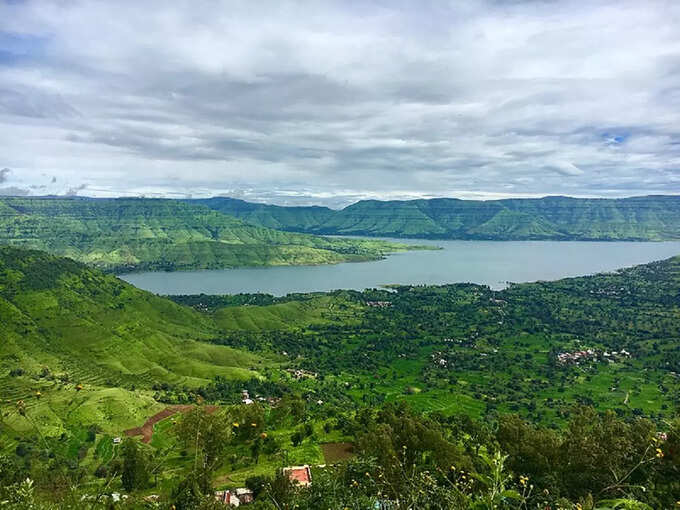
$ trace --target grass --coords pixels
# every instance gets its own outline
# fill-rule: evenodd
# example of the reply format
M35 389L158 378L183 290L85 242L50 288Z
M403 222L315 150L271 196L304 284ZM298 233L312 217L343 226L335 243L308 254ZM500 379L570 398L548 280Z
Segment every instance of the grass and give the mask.
M215 312L214 317L217 325L224 330L265 331L298 329L315 325L325 325L337 322L348 324L356 323L357 313L360 309L358 305L337 297L326 295L300 301L294 301L264 306L250 306L224 307Z

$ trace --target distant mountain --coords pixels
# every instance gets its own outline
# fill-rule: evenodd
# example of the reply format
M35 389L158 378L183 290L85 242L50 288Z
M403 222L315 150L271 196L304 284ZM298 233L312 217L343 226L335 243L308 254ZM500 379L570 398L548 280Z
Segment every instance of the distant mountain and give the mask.
M552 196L538 199L513 199L478 201L442 198L438 199L403 201L361 201L337 211L321 207L285 207L251 203L229 198L215 198L191 201L240 218L251 224L271 226L282 230L321 234L405 237L439 239L533 240L560 240L652 241L680 239L680 196L651 196L616 199L587 199Z
M150 199L23 198L0 198L0 245L5 244L43 250L75 259L108 271L193 269L233 267L336 263L346 261L374 260L383 257L386 253L406 249L406 246L372 240L332 239L305 234L284 232L261 226L255 226L200 204L174 200Z
M257 203L253 203L227 197L213 197L215 198L187 200L189 202L204 205L212 209L241 219L251 224L282 230L313 230L331 219L336 212L330 208L318 206L309 206L287 207Z

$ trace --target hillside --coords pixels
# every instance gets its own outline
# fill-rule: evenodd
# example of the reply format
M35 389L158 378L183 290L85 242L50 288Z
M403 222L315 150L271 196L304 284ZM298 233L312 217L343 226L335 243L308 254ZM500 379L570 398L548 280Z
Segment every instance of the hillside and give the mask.
M4 399L26 400L32 418L45 427L47 433L61 430L69 424L106 420L102 426L108 429L119 424L134 424L151 409L159 407L148 391L153 384L166 383L196 386L206 383L218 375L231 379L246 379L259 376L258 370L270 363L253 354L204 342L218 334L212 321L191 310L136 288L118 279L68 259L56 257L40 252L0 246L0 392ZM38 390L43 394L39 401L34 394ZM75 390L77 384L84 385L82 391Z
M206 269L246 266L321 264L379 259L388 253L410 248L398 244L372 240L336 239L280 231L248 224L204 206L175 200L138 199L0 198L0 243L42 250L69 257L107 271Z
M602 240L655 241L680 239L680 196L653 196L618 199L584 199L554 196L537 199L515 199L480 201L452 199L440 199L401 201L360 201L339 211L316 207L284 207L261 204L253 204L229 198L215 198L196 201L211 208L240 218L254 225L264 225L290 231L325 234L426 238L437 239L532 240Z

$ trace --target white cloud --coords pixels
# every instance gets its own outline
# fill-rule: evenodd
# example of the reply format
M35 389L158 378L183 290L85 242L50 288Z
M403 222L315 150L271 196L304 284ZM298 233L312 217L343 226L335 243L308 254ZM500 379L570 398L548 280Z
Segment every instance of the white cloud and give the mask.
M444 3L250 2L64 2L45 0L0 4L0 143L3 148L1 164L16 170L13 183L61 194L88 183L81 193L104 195L150 194L172 196L247 193L251 196L290 197L333 204L359 197L480 196L566 194L582 196L680 192L680 4L658 1L466 2L451 6Z

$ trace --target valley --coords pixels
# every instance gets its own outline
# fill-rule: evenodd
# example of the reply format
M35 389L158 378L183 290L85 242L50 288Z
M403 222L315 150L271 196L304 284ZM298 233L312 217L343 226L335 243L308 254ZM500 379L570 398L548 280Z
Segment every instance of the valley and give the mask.
M40 490L65 499L110 486L128 492L143 507L145 497L158 493L167 501L181 501L176 493L199 456L209 463L202 482L219 489L248 486L270 495L280 466L313 465L314 490L278 494L300 504L354 469L378 472L408 490L385 454L407 443L423 468L439 469L452 462L467 472L485 473L484 456L499 447L508 452L507 469L531 470L536 484L547 484L552 471L567 469L564 459L528 466L522 443L548 436L570 448L576 448L574 427L583 421L601 427L616 426L628 449L612 451L616 443L597 443L622 471L647 454L633 433L664 433L670 443L661 446L664 457L635 474L643 484L660 484L675 462L676 412L680 403L680 358L676 349L680 331L680 259L673 258L603 274L537 283L515 284L499 292L473 283L436 286L396 285L392 289L298 294L279 297L263 294L156 296L79 263L40 252L0 247L1 362L2 414L0 445L3 465L35 479ZM555 498L577 499L612 482L599 480L594 475L575 482L564 476ZM115 474L125 467L134 450L154 474L123 488ZM216 441L198 449L188 437L200 430L222 431ZM126 432L147 422L152 429L148 444L126 438ZM474 499L484 485L464 488L456 477L454 496ZM334 472L320 468L337 450L349 451ZM376 481L376 489L362 485L361 492L368 500L387 488ZM392 444L375 450L375 435ZM674 497L674 488L668 488L653 497ZM526 501L557 501L537 494ZM510 426L519 436L507 443ZM71 490L74 475L84 482ZM422 430L420 437L400 428ZM183 414L164 412L177 407ZM570 353L587 352L580 359Z

